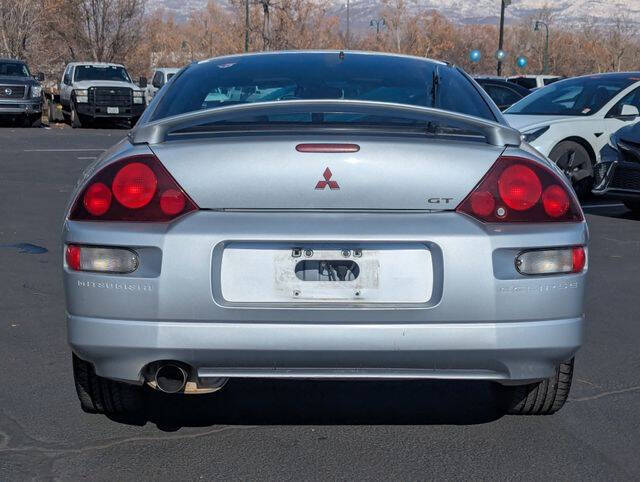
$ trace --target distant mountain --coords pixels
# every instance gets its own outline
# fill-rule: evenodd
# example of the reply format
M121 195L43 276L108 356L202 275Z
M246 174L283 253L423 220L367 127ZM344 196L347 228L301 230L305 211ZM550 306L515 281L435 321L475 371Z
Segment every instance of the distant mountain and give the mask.
M507 9L507 21L512 22L534 15L547 4L554 13L557 22L572 24L582 22L587 17L594 17L604 22L611 21L620 16L640 26L640 0L512 0L512 4ZM495 23L500 14L500 0L417 0L415 3L408 1L412 9L421 9L436 10L457 23ZM202 8L209 0L149 0L150 9L163 8L174 15L177 20L185 20L191 12ZM371 20L377 13L380 7L380 0L351 0L351 17L354 28L366 28ZM328 6L329 12L340 16L346 16L346 0L315 0ZM224 6L229 4L226 0L214 0Z

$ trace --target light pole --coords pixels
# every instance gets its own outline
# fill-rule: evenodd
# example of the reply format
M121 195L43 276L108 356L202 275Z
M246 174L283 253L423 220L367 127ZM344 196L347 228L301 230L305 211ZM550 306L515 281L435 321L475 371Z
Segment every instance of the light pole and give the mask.
M539 31L542 24L545 27L546 31L545 47L544 54L544 61L543 74L548 74L549 52L549 29L548 24L542 21L537 20L534 27L534 31Z
M249 8L249 0L245 0L245 52L249 52L249 29L250 25Z
M500 23L499 38L499 42L498 51L503 51L504 33L504 27L505 11L506 7L511 4L511 0L501 0L501 12ZM498 58L497 69L497 75L501 77L502 71L502 60Z
M385 27L386 26L386 22L384 18L380 18L378 19L374 19L370 21L370 26L371 28L375 26L376 30L376 35L379 35L381 28Z

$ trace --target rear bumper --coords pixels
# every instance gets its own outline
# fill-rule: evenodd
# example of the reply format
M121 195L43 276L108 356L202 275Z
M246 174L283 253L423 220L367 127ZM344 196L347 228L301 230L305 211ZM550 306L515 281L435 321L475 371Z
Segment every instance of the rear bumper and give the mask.
M581 344L586 273L528 278L515 271L514 258L525 248L587 245L588 235L586 223L551 223L540 225L484 225L456 212L416 213L226 212L198 211L169 224L66 221L62 243L130 247L139 254L140 268L129 275L108 275L63 269L68 314L69 342L78 356L95 364L98 375L140 383L142 369L151 361L178 360L195 366L202 378L216 375L333 378L458 378L519 381L549 377L555 364L572 356ZM329 244L335 249L359 247L366 251L370 244L416 243L430 248L432 255L433 292L427 303L321 303L306 305L295 301L276 303L230 302L221 291L222 252L238 243L258 243L268 247L289 243L289 248ZM406 278L400 277L387 283L400 287ZM248 270L246 291L255 290Z
M77 356L94 363L97 375L141 384L143 367L149 363L161 360L175 360L187 363L196 369L200 379L227 377L367 379L476 379L515 383L550 377L557 363L571 358L581 345L583 338L583 317L569 319L519 322L442 324L321 324L201 323L130 321L68 316L69 342Z

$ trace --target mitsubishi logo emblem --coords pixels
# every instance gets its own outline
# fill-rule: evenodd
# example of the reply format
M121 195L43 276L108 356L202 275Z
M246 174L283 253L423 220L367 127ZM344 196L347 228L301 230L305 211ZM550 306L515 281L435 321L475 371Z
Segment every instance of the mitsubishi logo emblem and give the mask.
M12 95L13 92L12 89L8 88L5 88L4 93L8 96Z
M331 170L327 167L323 174L324 180L319 180L315 188L317 190L324 190L328 186L332 190L339 190L340 188L338 182L331 180L332 176Z

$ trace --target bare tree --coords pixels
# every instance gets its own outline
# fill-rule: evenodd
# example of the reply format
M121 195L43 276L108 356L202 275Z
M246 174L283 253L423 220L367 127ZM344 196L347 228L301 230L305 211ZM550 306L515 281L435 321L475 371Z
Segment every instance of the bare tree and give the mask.
M48 0L54 4L59 14L50 22L50 26L66 44L72 57L86 56L95 61L111 61L124 58L129 51L133 49L140 38L143 28L146 0Z
M257 0L257 3L262 7L263 13L262 34L263 46L263 50L270 50L272 41L271 36L271 11L274 6L274 0Z
M608 53L609 61L609 66L610 70L621 71L622 60L626 53L634 47L631 41L635 34L634 29L628 19L619 16L614 19L613 23L607 30L605 47Z
M408 13L409 3L416 3L416 0L381 0L382 8L382 14L394 35L395 39L395 47L397 52L402 52L402 35L408 19Z
M30 46L29 44L32 39L37 36L38 31L37 26L40 19L40 10L37 0L0 0L0 54L14 58L24 58Z

